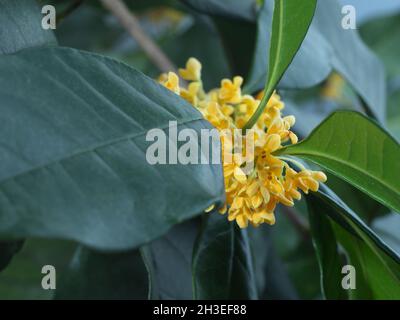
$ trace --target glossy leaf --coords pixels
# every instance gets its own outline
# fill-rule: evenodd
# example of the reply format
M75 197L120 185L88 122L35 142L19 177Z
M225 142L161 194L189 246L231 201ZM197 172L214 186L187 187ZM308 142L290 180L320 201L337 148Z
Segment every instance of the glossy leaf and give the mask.
M193 277L194 295L194 299L257 299L257 293L256 282L248 237L246 229L241 229L234 223L230 223L226 220L226 216L222 216L216 212L212 212L204 222L203 229L194 248L192 270Z
M327 169L332 173L345 180L388 207L400 212L400 181L395 173L400 171L400 146L389 134L372 121L358 113L349 111L339 111L334 113L323 122L302 142L280 150L278 154L294 155L311 161Z
M74 239L91 247L106 249L124 249L138 246L162 235L173 225L199 214L210 205L223 200L224 192L221 165L150 165L146 159L146 149L152 142L146 141L146 133L153 128L161 128L167 132L169 121L177 120L178 129L189 128L199 131L211 127L194 108L176 95L127 65L108 58L71 49L54 47L50 48L24 50L17 54L4 56L0 61L0 98L2 102L0 137L0 236L16 238L34 236ZM212 150L219 153L219 145ZM176 146L173 137L169 143Z
M266 104L286 70L292 61L300 47L306 35L312 20L316 6L316 0L293 1L294 0L275 0L275 4L273 13L270 44L269 49L269 54L268 73L264 91L264 95L259 107L245 126L245 128L250 128L255 124L266 105Z
M0 54L10 54L25 48L48 45L56 45L56 40L51 29L46 30L41 27L42 17L40 8L35 0L22 0L16 1L0 0Z
M297 1L293 1L275 0L274 14L272 20L272 25L271 40L269 54L269 67L266 87L264 92L268 96L274 90L277 84L292 61L301 45L306 35L315 11L317 1L313 0Z
M0 54L10 54L23 49L30 47L56 44L56 40L53 34L52 30L44 30L41 26L41 18L39 6L34 0L9 1L5 0L0 0ZM20 250L24 241L4 241L0 243L0 270L6 267L11 260L14 254Z

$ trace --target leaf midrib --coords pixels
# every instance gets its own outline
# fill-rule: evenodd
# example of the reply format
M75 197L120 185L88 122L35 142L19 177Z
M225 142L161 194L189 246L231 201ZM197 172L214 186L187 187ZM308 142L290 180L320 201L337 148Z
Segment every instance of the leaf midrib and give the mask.
M273 68L270 74L269 80L268 82L267 89L270 90L270 88L275 86L274 82L277 80L273 80L276 74L278 69L278 65L280 65L281 57L280 58L281 51L281 47L283 36L283 4L283 0L279 0L279 4L280 8L279 17L280 22L279 24L277 40L276 55L277 62L273 65ZM271 63L271 58L270 61ZM272 87L271 85L272 82Z
M78 149L69 153L64 156L33 167L29 169L16 174L10 177L8 177L0 181L0 185L1 185L18 177L23 176L30 173L35 171L74 157L88 153L94 152L99 149L113 145L127 140L134 139L141 136L145 135L150 128L149 129L134 133L129 134L102 142L97 143L90 147L86 148ZM174 119L177 123L177 127L181 125L199 121L204 120L200 115L198 118L186 119ZM166 124L162 126L157 126L157 128L163 130L169 127L169 124Z

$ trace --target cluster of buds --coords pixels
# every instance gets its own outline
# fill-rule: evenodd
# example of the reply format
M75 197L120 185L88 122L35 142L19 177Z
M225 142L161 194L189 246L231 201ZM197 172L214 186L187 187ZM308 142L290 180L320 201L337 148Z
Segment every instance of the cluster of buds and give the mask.
M242 129L257 109L260 103L261 96L242 95L241 87L243 80L239 75L231 79L222 79L220 87L205 92L201 79L201 63L194 58L189 58L185 69L179 69L179 76L189 84L185 87L180 87L178 74L171 72L160 76L159 81L166 87L186 100L201 112L205 119L209 121L220 133L222 149L222 158L226 196L226 205L218 211L223 214L227 212L229 221L235 220L241 228L247 227L249 223L255 226L266 223L271 225L275 223L274 211L278 203L288 206L294 206L294 199L299 200L301 196L300 190L307 194L310 190L317 191L321 182L325 182L327 178L323 172L307 170L303 165L296 163L301 171L297 171L289 165L291 159L275 156L274 152L286 145L297 143L298 139L291 129L295 122L295 116L282 116L282 111L284 104L276 93L271 96L263 112L252 129L252 136L254 147L251 151L247 150L237 150L231 138L237 135L237 129ZM245 134L238 138L246 140L249 134ZM211 211L214 207L210 207L207 211ZM251 161L250 171L248 165Z

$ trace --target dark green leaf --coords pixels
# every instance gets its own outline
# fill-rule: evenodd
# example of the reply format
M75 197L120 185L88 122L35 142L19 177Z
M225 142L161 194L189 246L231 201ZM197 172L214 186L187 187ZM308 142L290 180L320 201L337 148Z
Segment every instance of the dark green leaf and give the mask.
M339 111L334 113L323 122L302 142L280 150L279 154L295 155L314 162L355 186L386 206L400 212L400 181L395 173L400 172L400 146L388 133L367 118L356 112L344 111Z
M328 189L323 187L321 191L311 195L314 205L313 209L316 214L326 214L335 221L338 221L338 217L346 223L351 232L344 228L339 224L332 224L337 240L346 251L349 258L349 263L355 267L357 279L356 284L358 289L349 291L350 298L355 298L398 299L400 296L400 256L384 243L369 227L365 225L357 215L349 208L332 192Z
M340 254L335 235L330 221L326 216L322 214L320 204L314 199L307 198L308 207L312 237L320 268L321 282L322 291L326 299L347 299L348 297L347 292L341 287L341 281L343 276L341 272L343 264L343 260Z
M193 275L194 295L194 299L257 299L257 290L253 264L247 232L245 229L240 229L234 222L230 223L226 220L226 216L221 215L216 212L213 212L205 219L203 228L195 246L193 256L193 267L192 271Z
M331 71L335 70L347 80L366 103L368 112L381 121L385 121L385 86L384 69L379 61L364 44L358 35L357 30L343 29L341 25L342 15L340 6L337 0L318 1L314 19L299 50L279 84L280 88L302 88L314 85L324 80ZM258 18L258 32L251 72L245 87L246 91L253 92L262 88L266 80L268 60L268 53L265 41L269 41L271 32L272 6L271 1L265 1L265 5ZM298 1L287 1L289 5Z
M141 248L144 258L145 263L149 272L151 291L151 299L192 299L192 279L191 266L193 246L197 235L200 222L198 219L193 219L175 226L164 236Z
M279 83L279 88L303 88L312 86L320 82L327 77L332 70L328 62L332 53L332 49L324 37L319 32L314 24L311 24L309 29L299 50ZM254 92L261 89L265 84L268 67L269 53L267 44L271 38L271 24L273 12L273 1L265 1L257 20L257 35L256 46L254 52L252 67L244 89L248 92Z
M92 247L104 249L124 249L138 246L164 234L171 226L198 214L213 203L223 201L224 193L221 165L150 165L146 159L146 151L150 143L145 138L149 129L160 128L167 132L169 121L177 121L178 129L191 128L198 131L211 127L192 106L179 97L137 71L117 61L100 56L71 49L53 47L23 50L18 54L3 56L0 62L0 97L2 104L0 135L0 236L5 237L19 237L36 236L74 239ZM212 149L219 154L219 145Z
M269 54L269 66L267 82L265 89L266 94L270 92L274 89L295 56L305 37L313 17L316 6L316 0L294 1L275 0L275 4L272 22L271 40Z
M75 253L69 268L61 275L61 279L56 292L55 299L62 299L147 299L149 286L147 272L139 250L132 250L124 252L114 253L106 253L98 252L79 246Z
M300 47L306 35L312 20L316 6L316 0L293 1L275 0L275 4L273 13L270 44L269 49L269 54L268 73L264 91L264 95L259 107L245 126L246 129L252 128L257 121L265 106L280 80L292 61Z
M10 54L25 48L48 45L56 45L56 40L51 29L47 30L43 29L41 24L42 20L41 10L35 0L20 0L16 1L0 0L0 54Z

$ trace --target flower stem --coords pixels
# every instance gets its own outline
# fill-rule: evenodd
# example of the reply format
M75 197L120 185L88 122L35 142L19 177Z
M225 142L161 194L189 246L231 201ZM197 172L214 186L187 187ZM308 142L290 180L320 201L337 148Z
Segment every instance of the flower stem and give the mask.
M269 89L268 91L266 90L258 106L258 107L247 123L246 123L242 129L245 133L245 130L250 129L252 128L259 118L263 112L269 100L273 93L273 89Z

